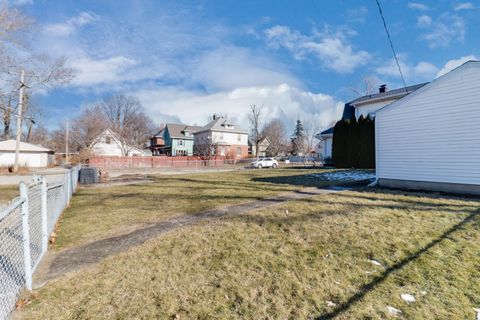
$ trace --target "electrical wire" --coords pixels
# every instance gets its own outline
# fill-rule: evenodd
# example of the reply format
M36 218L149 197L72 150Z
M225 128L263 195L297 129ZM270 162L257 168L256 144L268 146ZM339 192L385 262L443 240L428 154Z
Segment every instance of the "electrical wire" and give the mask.
M386 32L391 49L392 50L395 61L400 75L405 89L406 92L407 90L408 92L407 87L401 67L395 50L391 38L383 13L381 5L379 1L380 0L375 0L378 7L381 18L383 22L384 28Z

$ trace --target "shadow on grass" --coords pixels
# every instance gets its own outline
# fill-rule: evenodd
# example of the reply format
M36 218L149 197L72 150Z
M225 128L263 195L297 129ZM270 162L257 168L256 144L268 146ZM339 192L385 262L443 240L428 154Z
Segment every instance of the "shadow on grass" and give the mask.
M404 268L409 263L417 259L427 252L432 248L451 236L455 232L463 228L467 223L472 222L475 218L479 216L480 210L478 210L465 217L464 219L447 230L439 237L435 239L423 247L397 263L389 267L380 275L376 277L370 282L359 288L358 292L353 295L343 303L337 306L334 310L321 315L314 319L319 320L332 319L350 309L355 304L365 297L365 295L373 290L382 283L394 272Z
M309 174L303 174L299 175L281 176L262 177L252 178L252 181L257 182L277 184L286 185L292 185L304 187L319 187L319 188L331 186L337 186L360 187L365 186L369 184L371 180L346 181L334 180L322 180L317 177L313 176Z

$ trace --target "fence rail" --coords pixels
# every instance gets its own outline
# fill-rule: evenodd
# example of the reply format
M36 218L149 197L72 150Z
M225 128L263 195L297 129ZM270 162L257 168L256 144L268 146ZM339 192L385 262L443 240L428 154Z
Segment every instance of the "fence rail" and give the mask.
M20 183L20 196L12 200L6 205L0 207L0 319L7 319L14 308L17 299L22 289L32 290L32 275L48 249L48 240L62 211L67 207L71 197L77 188L79 166L78 166L65 173L61 181L48 185L45 177L36 177L29 183Z

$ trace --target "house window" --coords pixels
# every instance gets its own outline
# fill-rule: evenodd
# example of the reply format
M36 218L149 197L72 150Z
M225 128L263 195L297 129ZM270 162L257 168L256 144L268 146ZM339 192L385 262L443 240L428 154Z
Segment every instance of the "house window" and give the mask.
M220 152L221 156L225 156L225 147L221 147Z
M219 134L219 138L222 142L223 141L224 137L223 133L221 133Z
M111 144L111 137L110 136L106 136L105 139L105 143L107 144Z
M184 145L184 141L182 140L178 140L178 144L179 146L183 146Z
M242 152L241 147L237 147L236 150L237 157L240 157Z
M237 134L237 141L240 142L241 140L241 135L239 134Z

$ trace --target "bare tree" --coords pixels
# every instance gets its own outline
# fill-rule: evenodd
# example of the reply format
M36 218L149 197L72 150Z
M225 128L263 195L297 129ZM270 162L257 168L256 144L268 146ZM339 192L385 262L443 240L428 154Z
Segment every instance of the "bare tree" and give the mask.
M72 121L71 130L69 138L69 143L73 146L72 150L78 149L76 150L89 149L95 138L108 127L108 123L98 106L92 105L84 108L84 109L80 115ZM65 132L64 127L61 132Z
M210 159L211 155L215 153L218 148L218 144L214 142L210 136L205 136L197 138L196 137L194 144L194 154L199 156L203 159L206 160Z
M25 141L30 143L35 144L46 146L50 145L49 144L49 137L50 137L48 129L46 128L42 125L37 125L33 126L32 124L28 132L27 138L26 136Z
M155 131L155 126L151 118L146 115L138 98L131 96L127 96L123 94L106 97L95 106L104 117L108 126L117 134L120 141L122 152L124 155L128 155L131 151L131 144L137 147L141 147Z
M17 98L19 74L21 70L25 71L28 88L28 93L31 95L40 89L47 89L57 85L66 83L72 79L73 75L73 70L66 67L64 58L53 58L45 54L34 54L24 39L28 39L30 35L34 35L33 24L33 19L25 15L20 11L16 9L12 9L4 6L0 10L0 113L2 114L3 134L4 138L10 138L12 128L11 123L13 115L17 114L16 108L19 102ZM29 122L26 129L31 131L33 122Z
M272 119L265 127L262 132L262 136L267 138L269 142L267 149L267 154L274 157L287 152L288 145L285 127L282 121L278 119Z
M318 142L317 140L318 140L316 136L319 131L319 127L318 122L313 119L314 118L304 121L305 143L303 152L305 156L311 153L315 146Z
M263 106L251 105L250 108L250 113L248 118L250 123L251 134L251 138L253 141L255 145L255 156L259 157L258 156L259 144L263 139L264 138L262 132L261 126L261 122L262 112Z
M361 80L361 81L360 85L350 87L350 89L354 96L357 97L373 94L377 92L378 83L378 79L372 76L363 76Z

